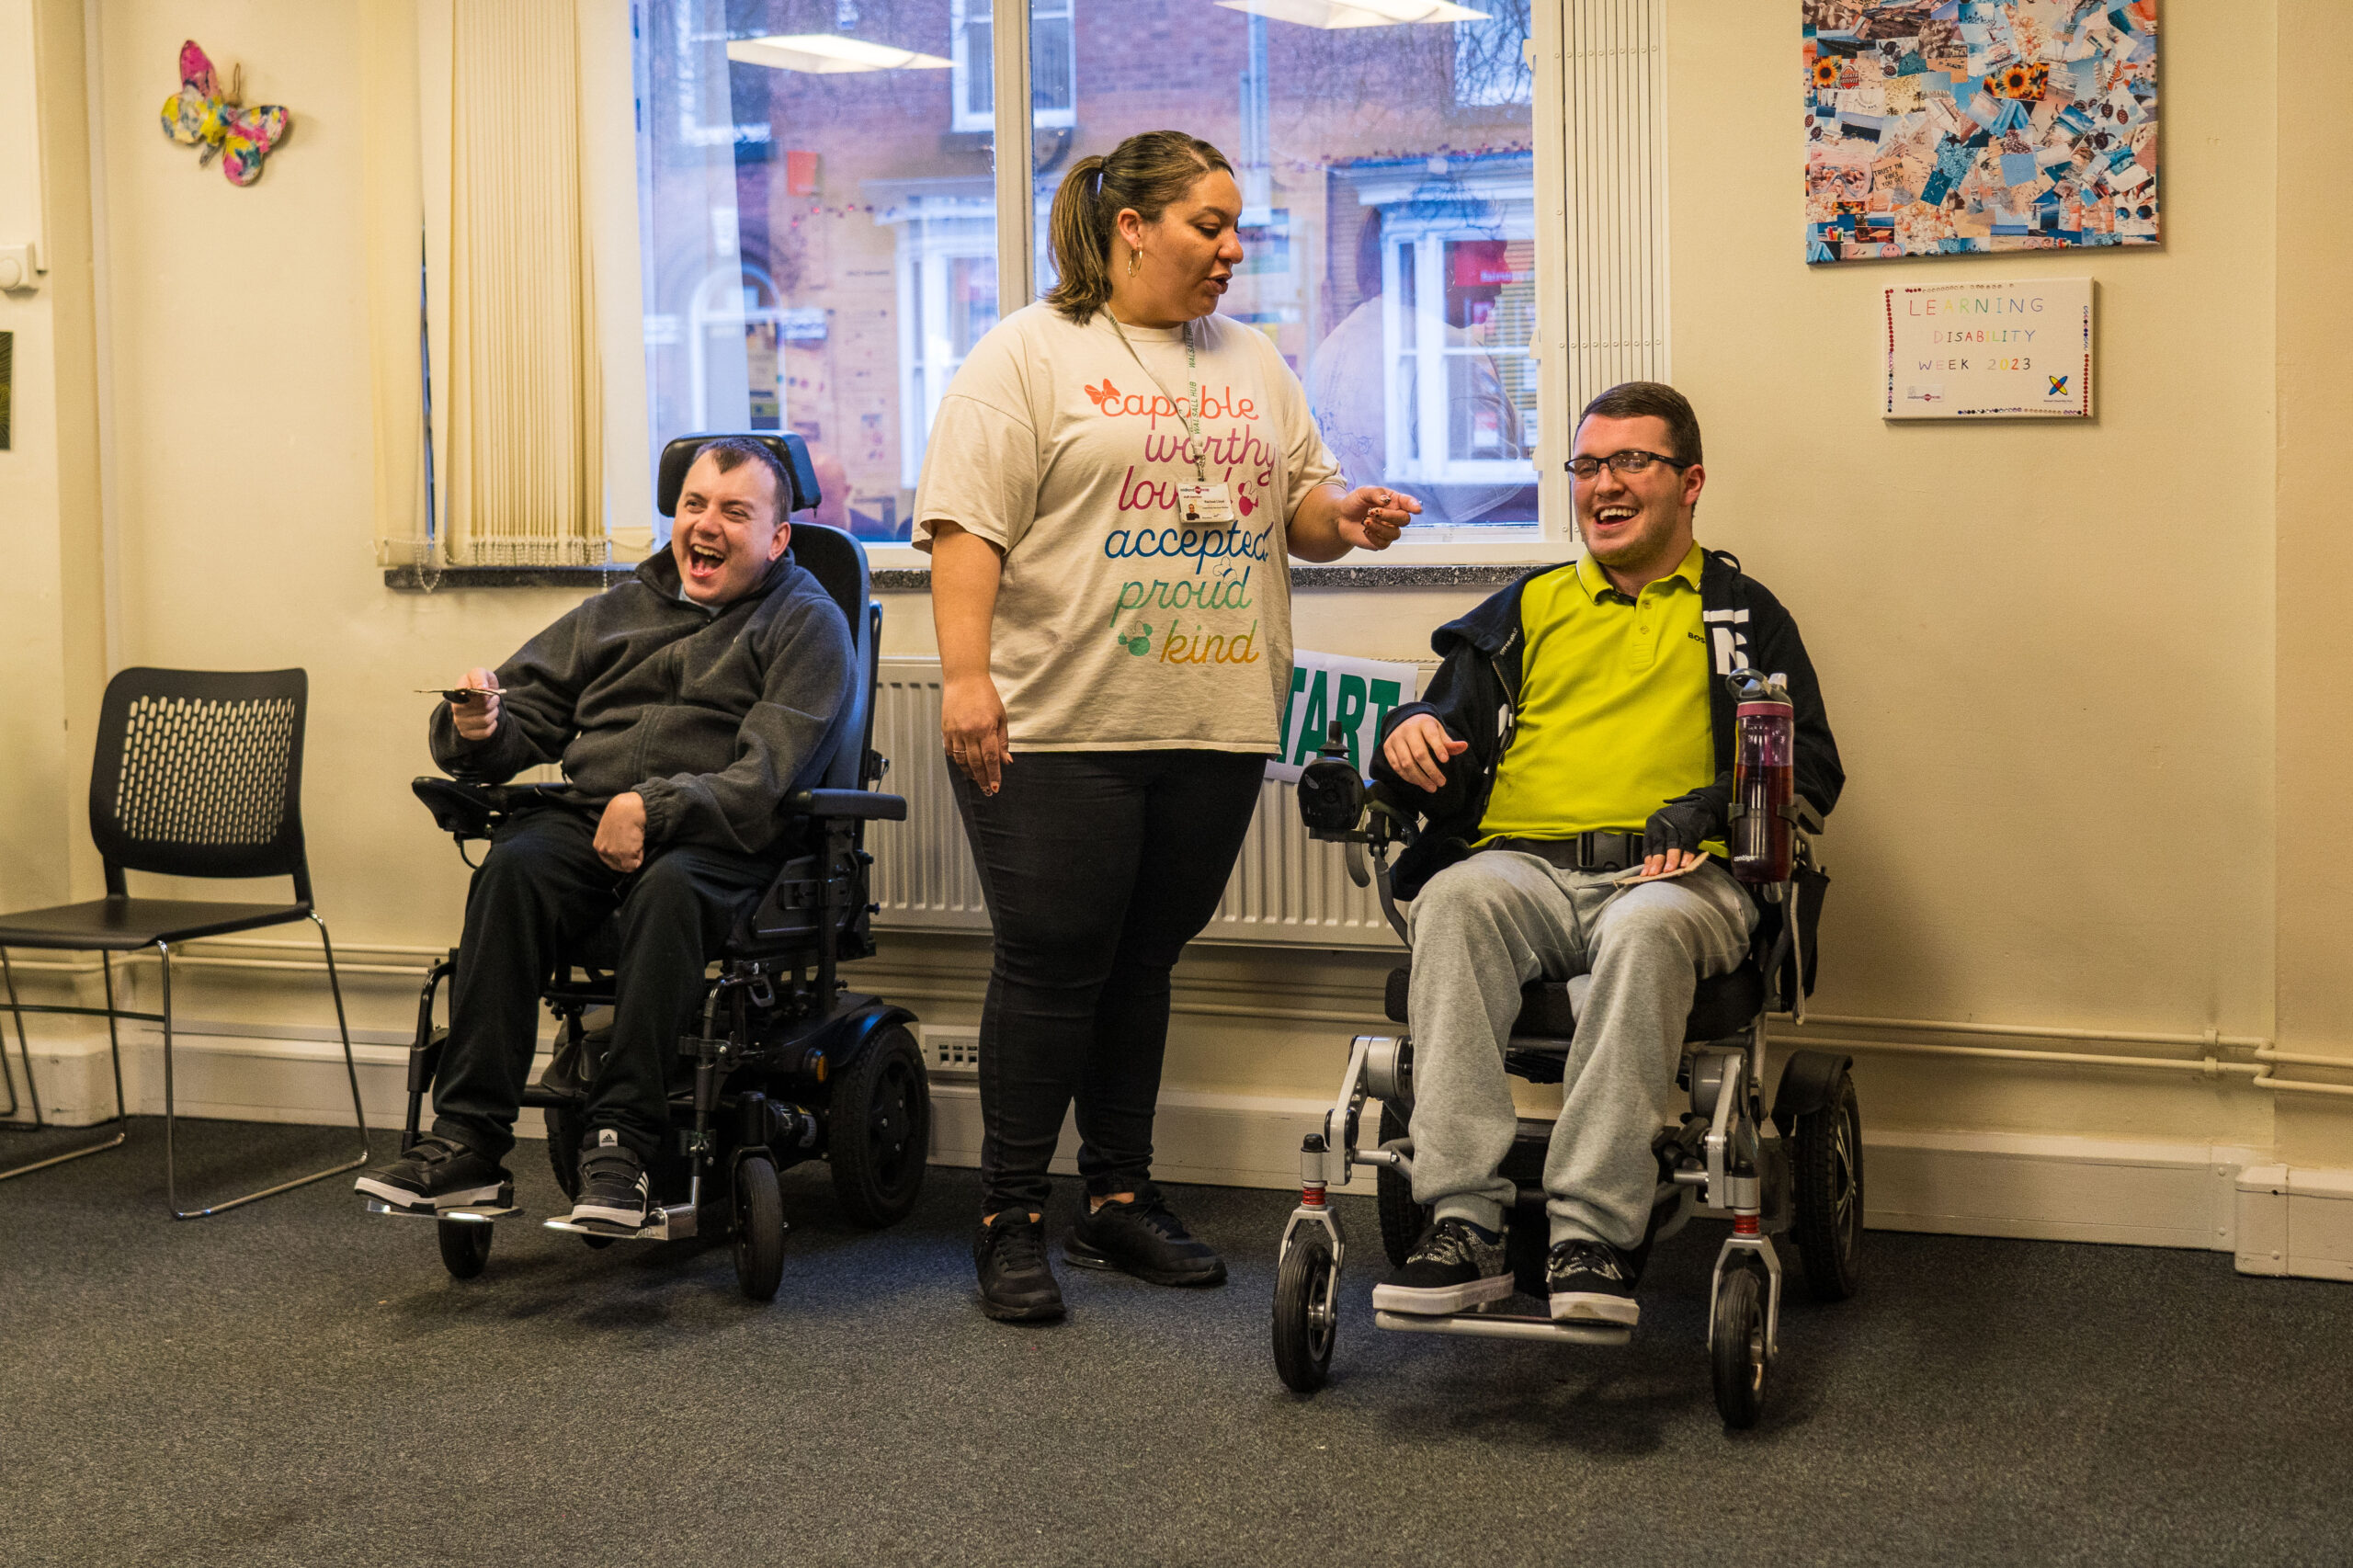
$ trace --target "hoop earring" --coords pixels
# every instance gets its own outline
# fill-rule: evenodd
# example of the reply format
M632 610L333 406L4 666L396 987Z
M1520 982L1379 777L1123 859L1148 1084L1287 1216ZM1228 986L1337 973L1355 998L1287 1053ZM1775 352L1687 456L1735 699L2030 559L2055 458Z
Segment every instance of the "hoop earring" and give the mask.
M1131 248L1131 260L1127 268L1128 274L1131 277L1135 276L1141 265L1142 254L1140 248Z

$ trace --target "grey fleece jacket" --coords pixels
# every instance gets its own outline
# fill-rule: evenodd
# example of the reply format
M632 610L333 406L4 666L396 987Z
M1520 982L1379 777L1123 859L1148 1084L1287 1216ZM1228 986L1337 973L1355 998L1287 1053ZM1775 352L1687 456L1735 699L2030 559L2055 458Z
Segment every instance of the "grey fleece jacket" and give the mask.
M781 825L778 806L791 792L814 786L840 744L853 677L850 631L835 600L789 553L774 562L748 594L714 613L681 599L676 558L666 551L639 565L632 578L589 599L540 633L495 671L502 690L500 725L488 740L474 744L458 736L446 701L432 715L430 739L435 763L458 778L502 783L529 767L560 761L574 802L595 810L632 789L645 801L647 846L690 842L756 855L773 847Z

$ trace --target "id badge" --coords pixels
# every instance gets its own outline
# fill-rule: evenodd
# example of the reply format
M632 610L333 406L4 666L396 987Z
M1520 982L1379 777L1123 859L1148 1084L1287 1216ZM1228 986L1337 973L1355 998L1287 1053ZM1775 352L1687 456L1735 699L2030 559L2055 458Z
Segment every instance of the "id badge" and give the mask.
M1183 521L1188 524L1232 524L1235 519L1234 506L1229 484L1222 483L1192 483L1177 484L1179 509Z

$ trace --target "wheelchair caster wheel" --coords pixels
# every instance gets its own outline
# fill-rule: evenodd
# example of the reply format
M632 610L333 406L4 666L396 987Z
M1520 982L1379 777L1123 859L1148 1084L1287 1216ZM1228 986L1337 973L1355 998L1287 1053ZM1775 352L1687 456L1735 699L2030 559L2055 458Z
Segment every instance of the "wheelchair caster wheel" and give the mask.
M1336 1306L1326 1307L1334 1265L1330 1244L1324 1235L1302 1234L1280 1261L1275 1295L1273 1330L1274 1357L1283 1383L1296 1393L1311 1393L1325 1383L1336 1330Z
M455 1278L469 1279L481 1275L490 1253L494 1227L487 1222L442 1220L437 1222L437 1235L442 1259L449 1273Z
M735 1167L733 1184L733 1256L740 1287L745 1297L757 1301L772 1301L780 1285L786 1227L778 1176L774 1165L765 1156L753 1155L741 1160Z
M1711 1341L1714 1391L1717 1405L1728 1429L1748 1429L1756 1425L1764 1404L1769 1368L1764 1283L1754 1269L1744 1267L1729 1269L1722 1278L1716 1295Z

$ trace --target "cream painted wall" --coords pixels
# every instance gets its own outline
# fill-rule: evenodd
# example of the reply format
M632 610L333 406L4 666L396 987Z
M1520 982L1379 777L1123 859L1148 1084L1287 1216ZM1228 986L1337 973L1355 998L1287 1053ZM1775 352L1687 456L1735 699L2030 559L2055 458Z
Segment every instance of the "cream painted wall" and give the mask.
M1794 0L1669 0L1676 373L1709 425L1711 472L1701 537L1734 550L1796 609L1808 631L1854 781L1834 827L1824 1012L2268 1035L2275 999L2334 960L2322 933L2353 892L2274 877L2277 794L2342 802L2342 774L2322 719L2276 723L2275 683L2286 683L2290 498L2325 494L2325 477L2275 464L2277 400L2341 394L2344 371L2274 350L2290 305L2273 279L2294 262L2275 243L2275 203L2290 184L2272 133L2274 6L2171 0L2166 8L2167 245L2154 253L1808 269L1802 264ZM454 939L465 873L404 788L424 767L422 687L508 651L577 597L546 592L391 593L374 567L358 8L280 0L105 0L99 42L110 256L119 655L124 661L312 670L309 811L322 903L347 949L390 959ZM1876 415L1878 289L1920 276L2089 275L2100 280L2100 415L2091 426L1884 426ZM2272 1101L2231 1082L1870 1056L1861 1069L1875 1127L2078 1133L2271 1146ZM1187 960L1168 1074L1171 1088L1319 1096L1330 1091L1351 1017L1372 1017L1381 960L1213 950ZM191 32L299 124L258 186L238 191L153 131L178 40ZM1393 658L1420 655L1429 629L1476 595L1302 593L1296 615L1302 645ZM971 1018L983 956L972 942L892 940L881 963L930 1018ZM80 758L0 774L0 830L28 841L81 829L52 802ZM213 974L194 1004L212 1017L325 1019L311 993L235 972ZM360 1023L396 1027L411 984L391 974L356 986ZM931 647L924 598L890 596L888 652ZM7 643L5 670L64 693L61 651ZM2333 546L2323 512L2302 510L2298 548ZM2345 1047L2353 1020L2316 1012L2312 1028ZM2353 1165L2320 1134L2299 1158ZM59 511L35 491L27 494L40 533ZM2295 624L2314 634L2325 610L2298 602ZM55 557L39 586L83 580ZM0 28L28 5L0 0ZM43 102L79 91L44 81Z
M2278 824L2279 1036L2283 1049L2353 1059L2353 868L2334 828L2345 816L2353 773L2353 727L2347 724L2345 590L2353 574L2353 535L2345 519L2353 487L2353 327L2337 295L2353 246L2353 216L2335 189L2338 173L2353 156L2353 114L2337 78L2353 51L2353 9L2335 0L2281 0L2278 53L2279 119L2296 131L2281 143L2276 196L2282 260L2277 294L2279 431L2277 530L2279 808ZM2288 1165L2353 1165L2353 1099L2308 1096L2282 1106L2278 1144Z

